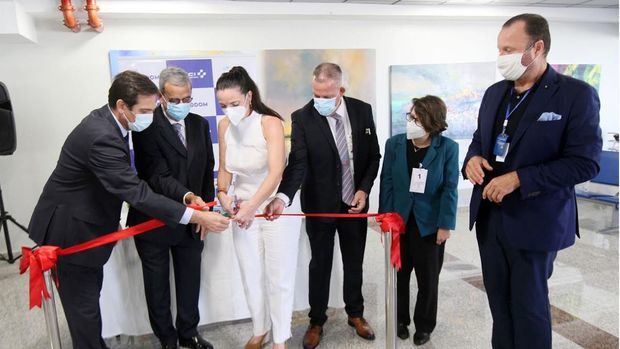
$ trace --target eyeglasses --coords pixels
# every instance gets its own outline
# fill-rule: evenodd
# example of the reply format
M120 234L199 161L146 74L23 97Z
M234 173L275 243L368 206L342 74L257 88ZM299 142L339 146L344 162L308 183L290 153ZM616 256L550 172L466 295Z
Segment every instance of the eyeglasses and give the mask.
M189 103L194 99L191 96L180 99L181 98L167 98L163 96L162 97L163 99L167 101L167 103L169 103L175 105L182 103Z
M417 124L419 125L419 119L412 113L414 112L409 112L404 114L408 122L409 120L409 122L413 121Z

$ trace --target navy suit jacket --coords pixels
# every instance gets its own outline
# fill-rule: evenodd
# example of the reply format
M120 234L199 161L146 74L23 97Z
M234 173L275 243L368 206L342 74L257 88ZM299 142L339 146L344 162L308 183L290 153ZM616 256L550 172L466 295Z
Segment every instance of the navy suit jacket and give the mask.
M574 244L578 229L577 209L574 186L594 178L600 169L598 163L602 145L601 131L599 127L599 115L600 103L596 90L586 83L558 73L551 66L541 78L539 88L534 94L512 138L504 166L506 172L517 171L521 186L504 198L501 204L502 220L506 243L514 248L538 251L556 251ZM507 92L514 84L504 80L493 85L485 92L479 112L478 125L464 162L462 173L465 178L465 166L471 157L479 156L491 160L494 145L493 130L499 107ZM470 230L478 217L482 200L483 186L474 185L470 208ZM539 120L542 114L550 111L562 117L556 120L545 121Z
M458 159L458 144L454 141L440 135L433 136L431 144L422 162L422 167L428 170L427 179L424 193L413 193L409 191L410 185L410 175L407 162L407 141L406 134L399 134L388 139L385 148L385 155L381 174L379 208L379 212L398 212L407 223L410 215L413 213L421 236L428 236L436 233L439 228L454 230L456 223L457 199L457 191L459 174Z
M176 227L185 210L185 206L153 192L146 182L140 179L130 165L130 155L127 142L123 138L121 131L107 105L91 112L68 136L62 148L56 167L47 182L32 215L29 226L29 237L39 245L47 244L64 248L88 241L118 229L123 201L127 202L134 208L162 220L170 227ZM68 263L93 267L99 267L106 263L113 249L113 243L90 250L61 257Z
M155 109L153 123L144 131L133 135L133 140L135 155L135 164L139 177L148 183L155 192L181 203L186 193L191 192L201 197L206 202L212 201L214 197L214 182L213 169L215 163L209 125L208 121L196 114L190 113L184 118L187 150L160 106ZM195 233L193 225L179 225L175 227L164 226L135 238L174 245L180 242L186 235L202 243L199 239L199 234ZM130 226L139 224L152 217L132 207L129 212L127 221Z

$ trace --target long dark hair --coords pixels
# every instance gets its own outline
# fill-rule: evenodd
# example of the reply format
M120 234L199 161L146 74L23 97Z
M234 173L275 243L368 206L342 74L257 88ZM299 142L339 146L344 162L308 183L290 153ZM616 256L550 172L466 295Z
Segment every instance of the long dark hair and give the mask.
M243 94L247 94L250 90L252 93L251 108L262 115L271 115L283 120L280 114L263 103L257 86L243 67L239 66L236 66L231 68L228 72L222 74L217 81L215 89L219 91L231 88L239 88Z

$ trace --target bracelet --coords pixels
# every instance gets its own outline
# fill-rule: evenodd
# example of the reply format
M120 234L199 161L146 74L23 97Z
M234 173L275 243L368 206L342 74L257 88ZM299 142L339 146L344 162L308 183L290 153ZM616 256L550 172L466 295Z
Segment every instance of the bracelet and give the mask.
M191 201L190 199L188 203L188 198L190 198L193 194L194 196L196 195L192 192L188 192L188 194L187 192L183 198L183 202L184 204L188 204L192 202Z

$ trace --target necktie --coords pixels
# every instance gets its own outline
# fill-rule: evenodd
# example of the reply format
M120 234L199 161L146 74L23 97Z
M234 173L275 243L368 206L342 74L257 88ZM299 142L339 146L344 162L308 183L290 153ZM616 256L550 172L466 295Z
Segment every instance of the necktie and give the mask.
M135 155L134 151L130 145L129 142L129 135L128 133L125 137L124 135L124 139L127 144L129 150L130 158L130 166L135 170L136 170L135 163Z
M341 116L337 114L333 114L332 116L336 121L336 144L341 163L342 173L342 201L349 205L352 203L354 195L354 186L353 179L350 168L349 152L343 123Z
M178 123L174 123L173 126L183 146L187 148L186 140L185 135L184 128L182 124Z

